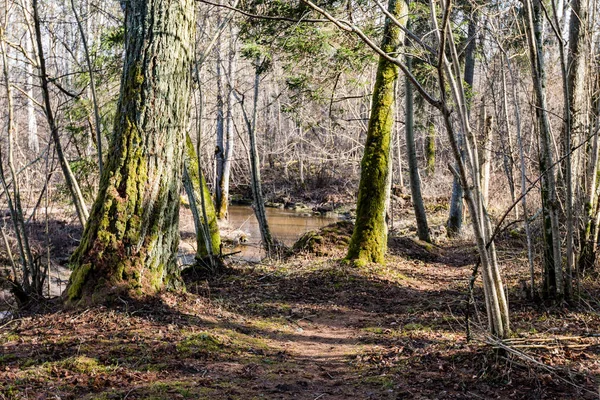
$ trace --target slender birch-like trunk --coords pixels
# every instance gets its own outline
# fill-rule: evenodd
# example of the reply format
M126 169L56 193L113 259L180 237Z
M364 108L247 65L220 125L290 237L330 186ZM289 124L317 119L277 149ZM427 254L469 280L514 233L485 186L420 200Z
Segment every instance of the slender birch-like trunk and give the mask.
M42 37L40 19L38 7L38 0L32 0L33 8L33 22L37 47L37 52L39 67L41 87L44 103L46 118L50 128L52 138L61 169L65 178L66 185L71 195L81 225L85 226L87 220L89 215L80 187L71 169L63 149L61 141L50 98L50 92L44 51L42 41Z
M451 237L460 234L462 230L462 225L464 216L463 205L463 190L459 178L455 176L454 178L451 198L450 203L450 208L449 217L446 225L447 229L447 234ZM468 30L468 44L466 48L465 57L464 82L472 88L474 80L475 58L476 38L475 38L477 27L476 15L472 15L469 21ZM465 157L462 147L465 145L465 137L466 133L459 130L457 138L463 161ZM470 108L470 103L466 105Z
M536 105L537 128L539 135L540 152L539 159L539 171L543 173L542 186L542 204L544 216L544 281L543 290L546 297L558 300L564 298L564 287L561 254L561 242L559 227L559 207L554 169L549 167L554 165L555 158L551 135L551 131L547 108L545 88L545 73L543 47L543 23L542 8L538 0L534 0L535 4L530 0L524 0L526 30L530 55Z

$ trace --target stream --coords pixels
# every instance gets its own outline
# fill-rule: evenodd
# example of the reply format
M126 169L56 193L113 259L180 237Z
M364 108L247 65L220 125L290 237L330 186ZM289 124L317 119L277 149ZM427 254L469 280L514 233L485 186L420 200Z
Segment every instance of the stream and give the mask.
M326 216L314 215L310 213L284 209L274 208L266 208L267 219L272 236L277 240L281 241L287 246L291 246L305 233L309 231L318 229L324 226L338 221L338 218ZM229 207L229 224L232 230L239 230L249 234L248 242L239 245L232 251L236 252L240 250L239 254L234 255L235 258L250 261L258 261L265 255L260 245L261 239L258 224L252 207L248 206L237 206L233 205Z
M336 222L339 218L314 215L309 212L299 212L291 210L272 208L266 208L267 218L273 237L288 246L292 246L303 234L311 230L315 230L332 223ZM265 255L260 243L261 243L260 233L253 209L249 206L243 206L231 205L229 209L229 226L231 230L237 230L243 232L248 238L247 242L242 243L233 249L227 248L224 253L235 253L230 258L237 260L259 262ZM71 272L66 266L53 265L50 270L50 281L47 289L50 296L59 296L65 288ZM179 251L179 261L182 266L193 263L195 249L181 240ZM182 236L195 235L193 220L190 213L183 211L180 217L180 227ZM0 289L0 300L9 298L12 296L7 292ZM0 311L0 320L8 316Z

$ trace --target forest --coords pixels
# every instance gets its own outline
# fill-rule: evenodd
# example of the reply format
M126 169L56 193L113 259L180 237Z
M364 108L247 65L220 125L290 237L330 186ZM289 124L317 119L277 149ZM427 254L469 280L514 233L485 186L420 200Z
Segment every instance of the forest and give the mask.
M600 395L600 291L598 249L600 226L600 22L600 2L593 0L128 0L2 0L0 12L0 399L597 399Z

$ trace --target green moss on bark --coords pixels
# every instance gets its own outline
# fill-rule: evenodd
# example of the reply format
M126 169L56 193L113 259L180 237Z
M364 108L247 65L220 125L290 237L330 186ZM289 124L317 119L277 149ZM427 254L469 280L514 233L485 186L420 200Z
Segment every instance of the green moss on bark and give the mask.
M194 195L194 199L196 203L199 214L199 219L201 224L205 224L202 208L201 199L204 198L205 204L206 215L208 222L208 230L213 252L218 253L220 248L221 242L220 234L215 207L212 201L212 196L203 175L200 175L200 170L198 165L197 156L191 137L186 134L186 155L185 160L189 177L193 187ZM208 256L208 251L203 233L205 229L199 229L199 233L197 236L197 258L202 258ZM202 190L203 194L199 191Z
M110 149L101 179L98 196L94 204L80 244L70 261L74 269L66 295L68 301L101 301L107 293L123 291L133 295L152 294L166 286L173 287L179 286L180 281L177 263L179 198L182 174L184 135L188 125L194 30L194 3L190 0L131 0L126 4L127 50L119 102Z
M363 265L369 262L383 263L387 247L387 227L385 219L386 204L387 198L391 135L394 117L395 83L398 77L398 67L380 56L373 94L371 111L364 153L361 165L361 176L357 204L357 214L355 228L348 249L347 259L351 260L357 265ZM397 25L386 19L382 48L385 52L394 56L403 40L403 33ZM390 12L401 21L406 22L407 8L405 0L390 0L389 5Z
M70 278L69 286L68 291L68 298L72 300L81 297L81 291L91 268L91 264L84 264L73 272Z

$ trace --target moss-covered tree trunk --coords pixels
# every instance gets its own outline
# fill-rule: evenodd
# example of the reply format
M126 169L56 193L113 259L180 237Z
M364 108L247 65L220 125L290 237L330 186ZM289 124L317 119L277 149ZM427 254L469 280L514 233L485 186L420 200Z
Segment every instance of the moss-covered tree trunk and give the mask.
M390 147L394 114L393 110L394 100L394 86L398 76L398 66L380 56L373 93L372 104L364 153L361 165L361 174L357 204L357 214L355 228L349 246L347 259L354 260L358 265L370 262L383 263L387 245L387 227L385 218L390 156ZM383 41L381 47L386 53L397 56L396 52L404 39L404 32L388 18L386 18ZM406 23L408 6L405 0L390 0L388 4L388 11L402 23Z
M199 167L197 155L192 141L189 135L186 135L186 144L184 164L184 184L189 200L194 219L197 241L196 259L202 259L207 256L218 255L220 251L221 239L215 208L211 196L210 192L203 174Z
M114 132L96 200L79 246L71 260L74 269L66 293L68 301L101 301L105 295L113 293L152 294L165 286L174 288L180 282L177 264L177 250L179 238L178 217L182 176L184 136L189 124L189 106L195 22L194 4L193 0L130 0L125 3L125 58L120 97L115 120Z

